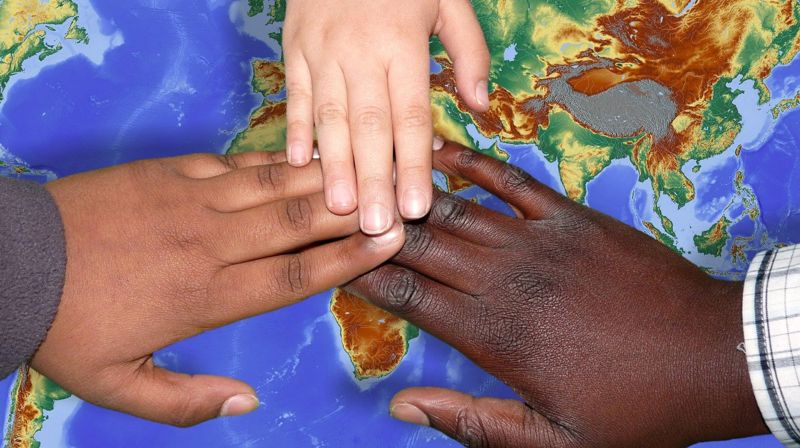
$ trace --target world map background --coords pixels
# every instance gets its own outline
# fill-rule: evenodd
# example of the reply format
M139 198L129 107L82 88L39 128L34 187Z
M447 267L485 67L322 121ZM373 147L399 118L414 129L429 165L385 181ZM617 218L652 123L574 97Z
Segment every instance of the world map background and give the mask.
M140 1L77 0L77 21L88 37L71 36L72 21L35 27L52 50L45 58L31 57L8 79L0 106L0 174L41 181L137 159L204 151L221 152L246 149L256 141L268 148L281 143L279 113L254 126L260 110L279 108L283 95L255 82L257 61L278 61L280 23L273 4L254 1ZM400 424L387 417L387 404L393 393L408 385L447 386L478 395L514 396L511 391L439 341L423 333L409 343L408 355L393 373L381 379L355 380L352 364L342 346L338 324L329 311L329 294L322 294L299 305L210 332L157 353L159 364L182 372L230 375L251 382L265 405L251 416L211 422L188 430L170 428L94 407L73 397L57 396L31 433L44 446L410 446L455 446L433 430ZM549 185L664 241L713 274L735 278L759 249L800 241L800 115L794 101L800 92L800 60L796 56L786 64L776 64L765 79L771 97L764 99L753 81L744 76L726 81L731 95L721 99L740 114L732 142L678 167L697 191L685 204L643 177L629 156L604 160L585 181L585 192L576 194L562 167L573 159L549 153L542 134L525 143L500 132L493 136L458 108L444 87L434 97L437 107L452 120L438 116L438 132L519 165ZM514 77L501 72L527 56L521 40L498 52L492 80L515 94L527 89L513 86ZM0 382L0 409L7 409L4 437L12 436L15 375ZM503 208L497 200L474 188L461 193L492 207ZM547 130L571 129L575 124L561 120L564 112L554 111ZM475 2L485 28L495 29L494 16ZM702 2L687 2L676 9L687 15ZM545 4L559 11L567 2L511 2ZM604 2L572 2L585 11ZM776 444L771 438L761 438L744 444ZM434 73L446 72L447 66L434 60ZM566 147L567 139L554 133L552 139ZM557 17L537 25L555 28ZM618 143L599 142L594 149ZM491 45L497 42L492 33L487 33Z

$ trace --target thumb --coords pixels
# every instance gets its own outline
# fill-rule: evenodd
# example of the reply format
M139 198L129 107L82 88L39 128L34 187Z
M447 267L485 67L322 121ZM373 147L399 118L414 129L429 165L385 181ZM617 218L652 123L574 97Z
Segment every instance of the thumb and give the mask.
M481 113L489 109L488 83L488 77L490 62L490 54L480 25L469 0L448 0L440 2L439 18L434 33L438 35L453 62L458 93L471 109Z
M435 388L412 388L401 391L390 402L390 411L393 417L410 423L432 427L468 447L530 447L534 446L563 447L572 446L571 434L519 401L491 398L477 398L451 390Z
M179 374L153 365L151 359L137 369L127 383L116 394L110 394L108 402L100 404L116 410L154 421L181 427L192 426L220 416L236 416L251 412L260 405L253 389L245 383L229 378L216 376Z

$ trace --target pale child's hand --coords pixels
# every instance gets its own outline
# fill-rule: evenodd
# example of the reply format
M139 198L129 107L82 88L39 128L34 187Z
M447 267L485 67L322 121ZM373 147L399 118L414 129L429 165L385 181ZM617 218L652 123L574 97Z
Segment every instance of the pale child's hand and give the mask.
M489 54L483 34L469 0L288 0L283 40L287 82L288 110L287 148L291 165L302 166L311 161L315 128L323 171L326 206L335 214L348 214L359 208L360 228L367 234L380 234L391 228L398 209L402 218L415 219L424 216L431 206L431 152L433 138L430 97L429 37L438 34L454 63L458 92L468 106L477 111L488 109L488 86ZM393 181L393 154L396 165L396 193Z

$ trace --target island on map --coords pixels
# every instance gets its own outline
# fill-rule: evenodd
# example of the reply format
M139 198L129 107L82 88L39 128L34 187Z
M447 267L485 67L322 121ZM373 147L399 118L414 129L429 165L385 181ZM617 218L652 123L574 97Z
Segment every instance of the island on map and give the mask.
M777 105L773 107L772 112L773 118L776 119L783 113L789 110L796 108L800 105L800 91L798 91L796 95L792 98L781 100Z

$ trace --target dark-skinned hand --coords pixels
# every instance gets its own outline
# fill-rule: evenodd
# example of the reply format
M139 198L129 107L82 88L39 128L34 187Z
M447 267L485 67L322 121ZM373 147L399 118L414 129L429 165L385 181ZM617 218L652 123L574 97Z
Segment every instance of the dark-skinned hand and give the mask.
M733 438L766 432L750 386L744 354L736 350L743 339L741 317L742 284L714 279L655 240L603 214L566 199L514 167L449 143L434 159L437 169L472 181L510 204L520 215L514 219L451 195L437 194L429 218L423 223L406 226L406 245L394 260L350 284L347 289L406 319L448 343L514 389L523 401L473 397L447 389L411 388L398 393L391 402L392 416L413 423L431 426L470 447L600 447L685 446L699 441Z

